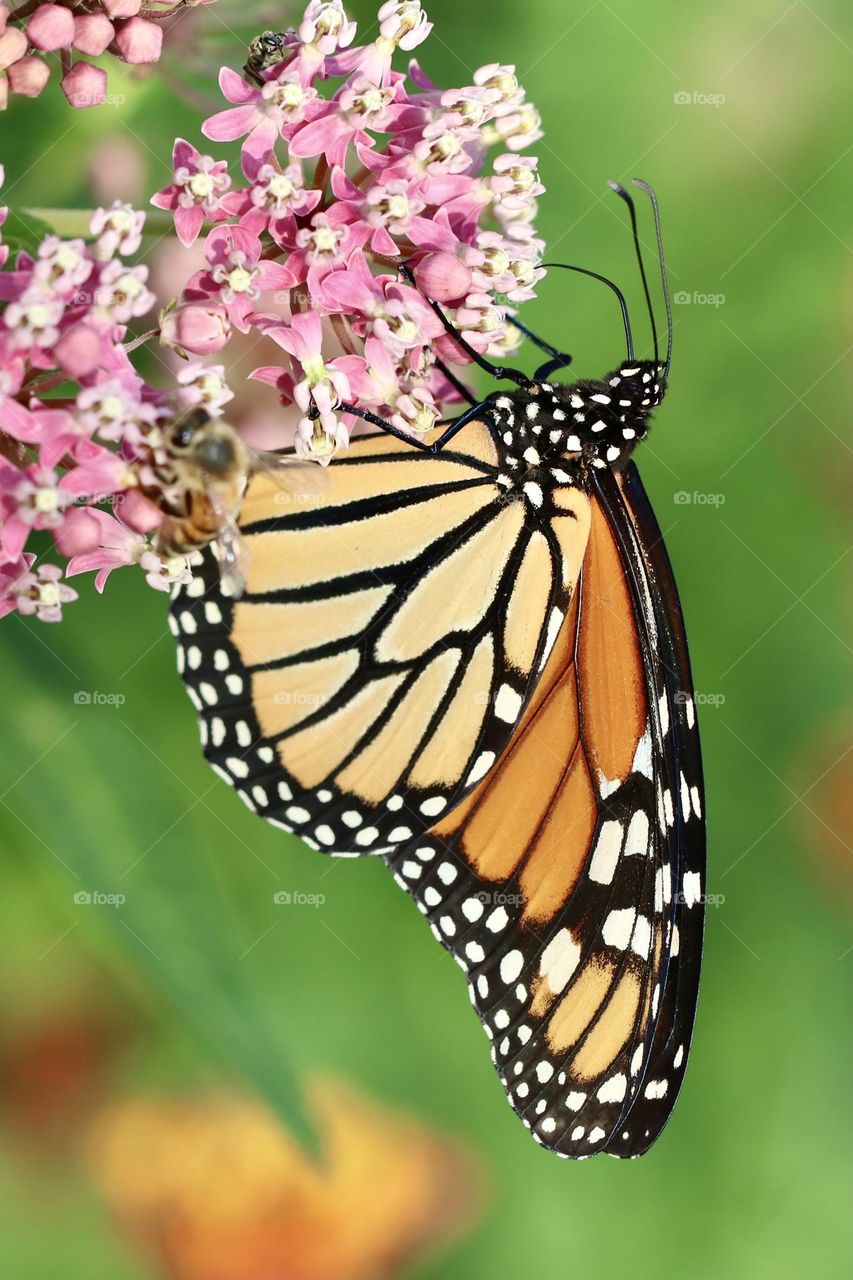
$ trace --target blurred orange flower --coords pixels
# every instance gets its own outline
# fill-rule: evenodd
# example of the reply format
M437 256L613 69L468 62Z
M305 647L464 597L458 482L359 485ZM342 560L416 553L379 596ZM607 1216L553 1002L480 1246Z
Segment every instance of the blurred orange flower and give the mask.
M797 769L794 783L797 794L803 794L805 802L801 811L810 852L834 891L842 891L850 902L853 897L853 861L850 848L850 834L853 829L853 743L850 731L849 711L841 724L826 726L810 743Z
M180 1280L370 1280L396 1275L419 1253L435 1248L473 1221L481 1201L479 1175L471 1159L457 1143L431 1133L415 1121L365 1098L350 1086L328 1079L315 1082L308 1097L324 1147L323 1163L314 1164L265 1109L252 1102L222 1094L188 1101L137 1098L111 1105L94 1124L89 1145L91 1167L98 1185L124 1229L159 1261L165 1275Z

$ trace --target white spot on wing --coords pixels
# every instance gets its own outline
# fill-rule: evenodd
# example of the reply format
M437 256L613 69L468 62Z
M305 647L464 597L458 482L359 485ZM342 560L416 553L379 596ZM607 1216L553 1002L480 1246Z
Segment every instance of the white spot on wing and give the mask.
M522 704L522 698L510 685L504 684L499 691L495 701L495 713L498 718L512 725L517 720Z
M589 878L598 884L607 885L612 884L622 845L622 828L620 823L614 820L603 822L592 857L589 870Z
M606 919L602 933L606 945L625 951L630 944L637 912L632 907L624 909L611 911Z
M564 928L559 931L543 951L540 963L540 972L544 977L551 992L558 994L565 988L576 969L581 956L581 948L577 943L569 930Z

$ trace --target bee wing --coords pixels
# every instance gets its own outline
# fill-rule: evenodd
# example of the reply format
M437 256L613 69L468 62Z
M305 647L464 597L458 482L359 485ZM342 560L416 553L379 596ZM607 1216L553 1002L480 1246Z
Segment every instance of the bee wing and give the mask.
M263 471L272 476L281 490L282 505L293 506L303 503L307 505L317 501L328 488L329 480L327 469L312 461L301 458L290 452L279 452L252 450L253 474Z
M245 542L236 522L234 511L227 506L215 491L209 490L206 496L220 524L220 528L212 544L218 565L220 580L224 593L233 598L239 598L245 590L248 567L248 553Z

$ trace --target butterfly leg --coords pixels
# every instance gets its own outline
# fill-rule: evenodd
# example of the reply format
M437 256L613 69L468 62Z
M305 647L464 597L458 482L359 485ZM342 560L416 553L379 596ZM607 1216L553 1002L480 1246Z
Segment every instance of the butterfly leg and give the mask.
M498 380L511 380L522 386L528 386L531 380L521 371L508 367L494 364L488 360L469 343L447 317L439 304L428 298L423 298L436 315L447 332L474 363ZM403 264L399 269L401 273L413 287L417 288L416 281L413 273L407 265Z
M369 411L344 403L338 405L338 411L354 415L411 446L423 452L435 454L441 451L465 425L481 416L485 401L473 405L461 415L453 419L440 420L436 425L449 428L436 440L430 445L403 432L385 419Z
M436 358L435 362L436 366L454 388L463 400L472 406L479 403L471 391L453 372L445 362L440 359Z
M539 337L513 315L510 319L511 324L521 332L541 350L553 358L537 369L534 375L534 381L546 381L551 374L558 371L569 367L574 359L571 355L559 351L549 343Z

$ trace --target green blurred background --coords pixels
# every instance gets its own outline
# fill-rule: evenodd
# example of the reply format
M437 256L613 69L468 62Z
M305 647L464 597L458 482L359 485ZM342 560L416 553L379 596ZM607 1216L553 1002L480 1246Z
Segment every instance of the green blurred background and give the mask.
M725 899L709 911L705 977L691 1067L671 1127L643 1161L564 1164L537 1149L507 1108L458 972L380 864L327 861L257 821L206 768L164 620L166 602L129 571L115 575L101 601L87 583L59 629L10 618L2 626L6 726L0 742L0 835L4 869L0 913L4 1054L14 1059L17 1031L68 1008L133 1027L110 1063L111 1089L183 1091L222 1081L246 1081L291 1115L290 1074L329 1068L474 1148L485 1170L486 1210L465 1238L406 1273L445 1280L559 1274L770 1278L849 1273L852 1260L850 1119L853 874L850 833L850 359L853 336L849 101L853 67L853 28L848 0L687 5L680 0L540 0L428 1L436 33L417 54L439 84L466 84L478 64L510 60L544 116L542 229L551 254L590 266L632 286L636 327L642 317L621 206L607 194L606 178L647 177L661 196L677 308L672 390L640 462L679 576L702 710L710 838L709 892ZM199 110L157 76L139 78L109 70L122 105L72 114L54 87L37 102L15 102L0 126L9 201L17 206L86 206L94 168L105 198L113 180L137 199L167 182L172 136L198 140ZM3 1275L25 1280L61 1275L128 1280L158 1275L122 1240L77 1164L33 1157L7 1095L0 1172ZM523 318L574 356L580 374L598 374L621 358L619 323L606 290L555 271ZM248 34L293 20L297 9L221 2L175 50L168 76L200 89L204 64L238 63ZM277 890L324 895L322 907L275 906ZM74 903L79 890L124 894L121 908ZM79 690L123 697L123 704L74 702ZM367 26L375 6L356 0L346 8Z

